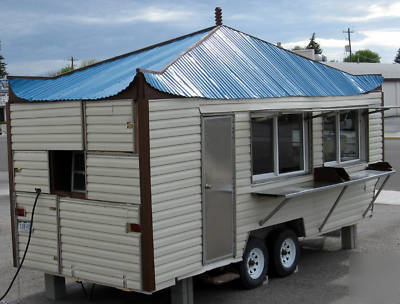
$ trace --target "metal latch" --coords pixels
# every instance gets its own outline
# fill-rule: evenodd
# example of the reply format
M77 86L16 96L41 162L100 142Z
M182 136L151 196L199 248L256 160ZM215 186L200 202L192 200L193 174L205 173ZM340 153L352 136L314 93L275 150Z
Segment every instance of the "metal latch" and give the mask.
M132 122L128 122L126 123L127 129L133 129L135 124L135 122L131 121Z
M205 189L212 189L213 186L209 184L205 184Z

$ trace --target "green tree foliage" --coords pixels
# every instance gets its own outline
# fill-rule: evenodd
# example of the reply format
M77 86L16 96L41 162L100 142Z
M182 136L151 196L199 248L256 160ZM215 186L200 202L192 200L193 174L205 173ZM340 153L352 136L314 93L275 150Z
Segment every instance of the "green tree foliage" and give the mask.
M4 58L0 53L0 78L3 78L9 74L6 71L6 64L7 63L3 62ZM0 51L1 49L1 41L0 43Z
M71 66L69 65L66 66L55 72L51 72L47 74L50 76L56 76L69 72L73 70ZM98 60L94 59L88 59L82 61L79 68L83 68L84 67L89 66L98 62Z
M293 47L292 50L293 51L300 50L304 50L305 48L298 45L297 45Z
M313 33L309 43L306 47L306 49L314 49L314 53L317 54L322 54L322 49L320 47L319 43L315 41L315 33Z
M348 57L344 58L344 62L361 62L374 63L378 63L380 62L380 58L379 54L368 49L364 49L366 50L359 50L354 54L352 54L351 59L350 61L350 54Z
M397 52L397 54L394 60L395 63L399 63L400 65L400 47Z
M84 60L82 61L80 66L81 68L84 67L92 65L98 62L98 60L94 59L86 59L88 60Z

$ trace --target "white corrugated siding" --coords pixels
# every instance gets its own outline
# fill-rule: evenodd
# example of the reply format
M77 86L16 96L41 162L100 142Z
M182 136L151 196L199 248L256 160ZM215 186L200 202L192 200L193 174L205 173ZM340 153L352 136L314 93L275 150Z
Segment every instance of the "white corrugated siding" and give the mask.
M119 101L86 102L87 141L87 146L89 151L115 151L134 152L134 128L127 128L127 122L133 122L133 100L121 100Z
M150 101L151 174L153 213L154 247L156 283L157 289L163 288L175 284L175 278L201 269L202 265L201 184L201 138L200 117L197 104L182 100L173 101L163 100L159 101Z
M73 102L46 103L38 104L29 104L23 103L10 105L11 112L11 120L12 150L83 150L82 135L82 113L81 102Z
M92 153L88 152L87 155L87 191L88 199L127 203L140 204L140 191L139 168L139 160L137 155L105 155Z
M62 259L62 274L84 280L88 280L102 284L137 290L141 290L141 250L140 243L141 233L127 232L127 223L140 224L139 205L114 204L64 198L60 200L60 216Z
M41 188L43 193L50 193L49 184L49 174L48 151L13 151L14 170L14 174L15 190L18 191L34 192L36 188Z
M33 231L30 245L24 264L25 267L36 269L52 273L58 273L58 245L56 211L56 197L53 195L49 195L41 194L38 200L35 211L34 218ZM18 208L25 208L27 216L23 217L18 216L16 221L30 221L33 206L36 194L30 193L16 193L16 204ZM18 233L17 231L18 251L18 256L21 261L27 243L29 234L24 232Z
M382 161L383 155L383 149L382 145L383 143L382 138L383 140L382 119L382 114L380 113L369 114L370 119L369 120L369 161L372 162Z
M312 180L312 174L294 177L263 185L251 185L251 161L248 156L250 152L250 116L248 112L240 112L235 115L236 153L236 182L237 196L236 200L237 206L236 212L237 230L237 247L236 257L241 258L248 235L248 232L260 228L258 222L270 213L281 200L255 196L251 194L252 191L270 188ZM318 194L305 196L301 198L291 200L264 225L266 226L303 217L307 235L314 235L319 233L318 229L341 190L337 189ZM373 189L371 183L351 186L347 189L341 201L324 227L323 231L331 230L360 220L371 199ZM370 118L369 139L370 161L376 161L382 159L381 135L380 114L372 114ZM317 167L323 165L322 148L322 118L314 118L312 126L313 130L312 139L313 144L312 153L313 166ZM369 104L380 105L380 94L374 94L366 98ZM343 99L343 106L349 101L352 105L356 99L360 101L362 97L348 97ZM364 169L365 165L360 164L346 170L352 172ZM292 108L290 102L284 107ZM337 101L334 106L338 106Z
M260 229L258 222L270 212L281 200L256 197L250 193L257 189L264 189L313 180L312 174L305 175L282 180L273 183L255 186L251 184L251 171L250 114L248 110L280 110L308 107L335 107L339 105L380 105L380 93L373 93L368 95L360 96L338 97L284 100L285 109L279 99L262 102L249 100L228 102L191 100L167 100L150 102L151 153L153 204L153 223L155 236L156 280L157 286L168 286L168 280L172 281L175 276L183 275L174 273L185 268L201 264L201 208L200 178L195 175L200 173L200 158L201 154L200 131L197 126L200 122L200 116L195 112L198 105L201 112L209 114L216 113L235 112L236 170L236 257L241 258L249 230ZM307 236L320 233L318 229L339 193L337 189L322 193L292 200L269 221L265 226L298 218L304 218ZM365 185L355 185L348 188L340 203L323 229L325 231L359 221L371 198L373 186L369 183ZM322 144L322 118L314 118L312 122L313 133L310 138L313 143L312 150L312 166L317 167L323 165ZM381 139L378 126L380 122L379 114L371 117L369 133L370 141L370 161L381 157L380 143ZM361 164L348 169L352 172L363 169L365 165ZM181 248L190 248L189 253L184 254ZM181 251L185 259L180 258ZM174 265L180 265L178 271ZM190 275L190 270L183 269Z

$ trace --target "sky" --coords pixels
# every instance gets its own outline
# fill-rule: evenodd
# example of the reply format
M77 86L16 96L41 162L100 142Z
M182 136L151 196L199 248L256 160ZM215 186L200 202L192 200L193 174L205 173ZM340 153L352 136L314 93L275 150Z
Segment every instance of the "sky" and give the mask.
M370 49L380 54L382 63L392 63L397 51L400 47L400 1L338 0L327 1L323 0L295 0L265 1L257 0L237 1L213 1L205 0L201 1L117 0L34 0L0 0L0 35L1 47L0 54L4 55L8 73L14 75L46 76L70 64L71 55L78 61L77 66L83 60L93 59L102 60L141 48L214 25L214 10L216 6L222 7L224 24L272 43L282 42L283 47L291 49L296 45L306 46L314 31L320 45L328 59L342 61L345 54L344 48L347 43L347 35L342 32L348 28L355 32L351 34L353 52L362 49Z

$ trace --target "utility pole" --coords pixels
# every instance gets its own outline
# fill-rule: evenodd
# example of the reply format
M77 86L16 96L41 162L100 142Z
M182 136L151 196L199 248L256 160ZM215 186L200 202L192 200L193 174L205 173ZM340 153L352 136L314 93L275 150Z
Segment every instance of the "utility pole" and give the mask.
M352 56L351 43L351 38L350 34L355 32L353 31L351 31L349 27L346 31L343 31L343 33L347 33L348 37L349 46L350 56L350 63L351 61Z
M71 56L71 67L73 71L74 69L74 58L75 57Z

